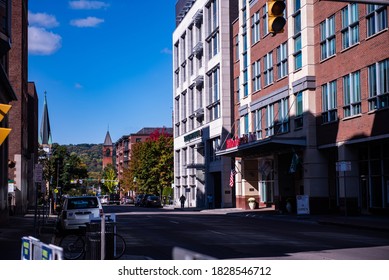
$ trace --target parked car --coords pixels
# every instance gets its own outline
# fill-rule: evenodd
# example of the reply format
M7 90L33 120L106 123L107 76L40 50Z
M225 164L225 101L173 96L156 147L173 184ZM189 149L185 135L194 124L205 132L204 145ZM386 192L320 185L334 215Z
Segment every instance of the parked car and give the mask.
M80 229L78 228L92 221L90 220L98 219L102 216L103 212L102 204L101 203L97 196L78 196L76 197L69 197L65 198L63 205L60 216L60 226L62 230Z
M102 205L108 204L109 200L109 196L107 195L103 195L99 197L100 201Z
M140 194L136 196L135 206L141 206L142 201L144 196L144 194Z
M148 207L162 207L161 201L159 196L151 195L146 198L145 206Z
M112 192L109 196L109 204L113 204L120 205L120 198L119 194L113 193Z
M132 197L124 196L126 197L122 197L122 204L134 204L134 199Z

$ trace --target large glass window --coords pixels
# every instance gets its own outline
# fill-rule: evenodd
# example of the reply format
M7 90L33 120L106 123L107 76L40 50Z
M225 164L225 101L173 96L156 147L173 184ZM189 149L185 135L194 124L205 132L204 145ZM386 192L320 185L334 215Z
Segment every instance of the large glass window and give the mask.
M322 86L322 119L323 123L325 123L332 122L337 120L337 99L336 101L337 93L337 85L336 81L333 81Z
M289 131L289 98L282 98L278 103L278 115L277 130L276 128L277 133L285 133Z
M271 51L270 53L266 54L266 55L264 58L264 85L266 86L272 83L273 83L274 78L273 71L273 56Z
M295 125L295 129L298 129L303 127L303 92L298 92L296 95L296 102L295 100L296 108Z
M261 79L260 64L260 60L259 60L255 62L254 63L252 67L253 79L252 77L253 83L253 92L259 91L261 88Z
M354 3L355 4L350 4L343 9L342 10L342 48L345 49L349 47L354 45L359 42L359 18L358 5Z
M367 23L367 36L371 36L375 34L388 27L387 6L383 5L379 5L367 4L367 13L366 17Z
M261 139L262 137L262 111L263 110L259 109L254 112L254 122L256 137L256 139Z
M219 81L219 68L216 68L208 74L209 80L209 104L207 107L209 111L209 118L207 118L211 121L219 118L220 116L220 102Z
M254 44L260 40L260 16L259 12L256 12L252 17L252 22L251 26L252 34L252 44Z
M284 43L277 47L277 71L278 79L285 77L288 73L287 58L287 43Z
M265 129L267 138L269 136L275 135L274 134L274 104L271 104L267 106L265 110L266 110L266 127Z
M380 62L374 64L368 67L368 77L369 99L369 110L373 110L378 109L389 107L389 58Z
M320 42L321 50L321 60L325 59L335 54L336 52L335 30L335 17L334 15L328 18L320 24L320 32L321 44Z
M343 110L344 108L344 117L347 117L359 114L361 113L361 103L360 80L360 72L359 71L352 73L349 75L343 77L343 87L344 105Z

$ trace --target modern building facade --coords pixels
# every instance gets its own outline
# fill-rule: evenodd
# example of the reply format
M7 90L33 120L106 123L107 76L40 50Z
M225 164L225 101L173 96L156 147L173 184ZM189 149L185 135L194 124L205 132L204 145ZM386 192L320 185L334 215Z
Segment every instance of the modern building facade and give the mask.
M185 205L192 207L208 207L207 197L212 195L212 203L214 207L232 207L234 203L234 193L229 184L229 179L232 165L231 158L217 156L215 152L219 150L231 129L232 119L231 109L232 99L232 87L231 42L232 20L236 18L238 13L238 1L221 0L179 0L176 4L176 28L173 33L173 94L174 112L173 116L174 136L174 197L178 198L183 194L187 199Z
M389 212L388 161L387 151L389 135L385 121L388 117L388 61L389 55L388 6L304 0L287 1L285 16L287 20L283 33L272 36L268 31L268 6L265 0L240 0L239 5L239 17L233 24L233 78L234 92L233 107L234 123L230 134L221 150L215 155L234 159L235 165L236 206L242 208L248 208L247 198L254 197L259 206L274 205L283 211L288 200L292 201L295 212L297 199L308 195L310 212L315 213L341 210L349 213L366 212Z

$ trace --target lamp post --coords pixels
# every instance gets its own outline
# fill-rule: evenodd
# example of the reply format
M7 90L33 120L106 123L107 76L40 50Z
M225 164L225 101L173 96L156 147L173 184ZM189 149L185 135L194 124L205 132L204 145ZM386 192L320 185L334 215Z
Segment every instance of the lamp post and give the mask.
M133 190L133 194L132 197L133 195L134 199L137 194L136 186L137 180L136 176L135 178L134 176L133 181L134 185L135 195Z

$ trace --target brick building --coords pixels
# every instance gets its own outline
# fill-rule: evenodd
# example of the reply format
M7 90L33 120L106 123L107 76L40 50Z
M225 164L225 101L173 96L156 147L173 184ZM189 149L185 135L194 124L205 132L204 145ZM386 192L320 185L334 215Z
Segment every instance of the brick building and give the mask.
M13 197L17 213L23 213L27 210L28 204L34 202L34 192L33 171L34 165L37 161L38 148L37 141L37 126L38 120L37 115L37 96L35 87L29 87L28 80L28 11L28 0L14 0L12 3L12 46L9 52L9 79L17 97L17 101L11 102L12 108L9 114L9 124L12 130L9 136L9 159L16 163L15 167L9 170L8 174L9 178L14 184L14 191L8 194ZM33 90L30 93L29 89Z
M1 63L0 72L0 103L8 105L13 101L17 100L16 95L10 83L9 78L8 65L9 67L9 58L8 54L11 47L11 20L12 16L11 11L11 1L2 1L0 4L0 13L3 19L3 23L0 27L0 65ZM6 222L9 214L8 199L8 171L9 149L9 138L8 136L0 146L0 223ZM9 128L9 112L0 120L0 128ZM3 116L3 112L1 112L2 116Z
M388 126L384 124L388 117L389 53L388 6L341 3L322 1L300 0L287 1L285 31L275 36L269 35L267 23L268 13L266 0L241 0L239 4L239 16L232 26L233 47L234 121L233 128L222 149L216 155L235 159L236 206L247 209L247 198L254 197L260 206L273 205L283 210L287 200L291 201L296 212L296 196L308 195L311 212L345 211L349 213L366 212L389 212L389 189Z

